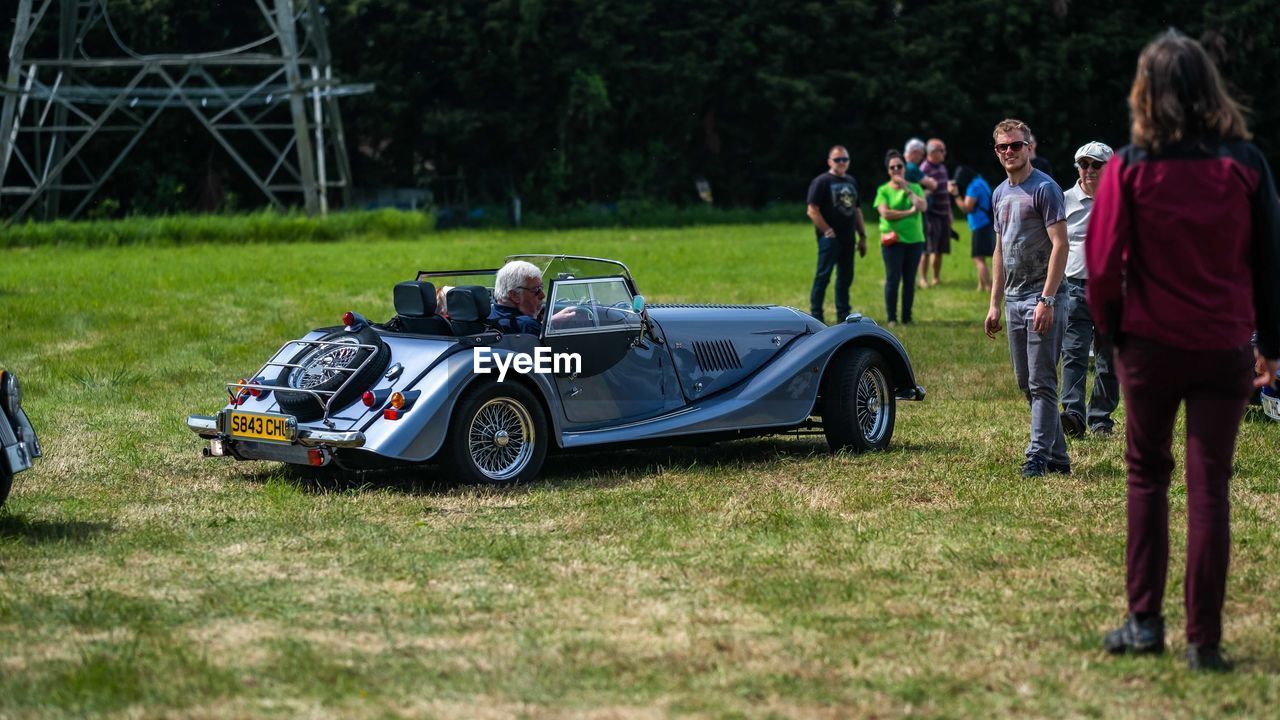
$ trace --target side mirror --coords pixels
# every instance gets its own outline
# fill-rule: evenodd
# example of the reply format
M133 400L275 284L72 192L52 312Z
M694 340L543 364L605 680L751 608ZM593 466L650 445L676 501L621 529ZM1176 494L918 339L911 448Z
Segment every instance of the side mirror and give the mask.
M641 295L637 295L633 298L632 307L633 311L639 314L644 312L645 308L645 298Z

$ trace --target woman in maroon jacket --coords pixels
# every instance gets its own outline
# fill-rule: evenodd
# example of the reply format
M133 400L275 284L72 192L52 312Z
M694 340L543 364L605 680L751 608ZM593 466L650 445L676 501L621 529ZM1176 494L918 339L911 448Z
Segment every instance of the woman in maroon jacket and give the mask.
M1230 543L1228 488L1237 433L1251 389L1251 364L1259 374L1258 387L1274 380L1280 347L1280 228L1275 184L1267 163L1250 139L1240 108L1226 92L1214 64L1197 42L1170 30L1143 49L1130 95L1132 145L1122 149L1103 171L1087 233L1088 300L1101 330L1117 335L1117 370L1127 409L1128 519L1126 588L1130 613L1122 626L1106 634L1104 645L1111 653L1164 651L1162 606L1168 563L1168 488L1173 467L1172 434L1179 404L1186 403L1188 539L1185 593L1187 662L1192 669L1228 670L1219 648ZM1256 356L1249 343L1255 326L1259 334Z

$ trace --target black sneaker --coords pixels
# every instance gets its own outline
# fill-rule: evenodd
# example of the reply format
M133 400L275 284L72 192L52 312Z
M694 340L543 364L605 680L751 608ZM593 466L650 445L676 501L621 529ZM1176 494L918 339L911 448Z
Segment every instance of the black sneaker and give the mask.
M1077 414L1067 411L1063 411L1060 415L1063 431L1068 437L1077 438L1084 436L1086 428L1084 421Z
M1120 627L1106 633L1104 637L1104 648L1111 654L1131 653L1136 654L1156 654L1165 652L1164 627L1163 617L1158 615L1144 620L1139 620L1136 614L1131 613Z
M1091 429L1092 434L1098 437L1110 437L1114 435L1114 429L1110 426L1102 424L1095 424Z
M1070 462L1059 463L1050 461L1051 462L1047 462L1047 471L1051 473L1056 473L1064 475L1071 475L1072 473Z
M1046 474L1047 466L1046 460L1037 455L1032 455L1027 458L1022 467L1022 476L1025 478L1038 477L1042 477Z
M1233 664L1223 658L1218 645L1199 645L1192 643L1186 648L1186 660L1189 670L1193 671L1228 672L1233 668Z

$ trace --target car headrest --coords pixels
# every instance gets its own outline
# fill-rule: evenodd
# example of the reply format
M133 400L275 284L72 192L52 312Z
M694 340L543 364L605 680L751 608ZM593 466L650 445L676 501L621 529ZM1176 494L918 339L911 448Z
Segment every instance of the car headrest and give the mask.
M458 286L449 290L445 300L449 310L449 316L451 320L469 322L486 320L490 314L492 302L489 290L482 286Z
M434 315L436 311L436 298L435 287L431 282L423 281L406 281L397 284L394 289L393 296L394 306L397 314L406 317L424 317Z

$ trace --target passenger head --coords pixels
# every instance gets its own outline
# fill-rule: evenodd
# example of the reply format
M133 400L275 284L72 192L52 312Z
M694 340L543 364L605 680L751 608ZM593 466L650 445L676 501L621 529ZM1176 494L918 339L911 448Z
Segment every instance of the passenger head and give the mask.
M1157 152L1186 139L1201 138L1210 142L1250 138L1240 105L1229 95L1214 63L1200 44L1171 29L1147 45L1140 55L1129 99L1132 122L1131 139L1134 145Z
M976 171L970 167L962 165L956 168L954 179L961 195L965 194L966 187L978 176Z
M913 163L918 164L925 158L926 147L924 142L918 138L912 138L906 142L904 149L904 156L907 161Z
M447 293L455 287L451 285L444 285L436 290L436 314L443 317L448 318L447 303Z
M517 260L509 262L498 271L495 280L494 297L497 304L518 308L522 315L536 316L544 298L543 282L540 270L532 263Z

